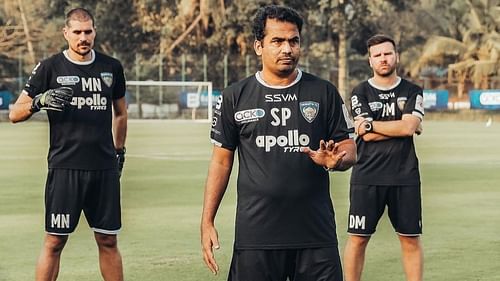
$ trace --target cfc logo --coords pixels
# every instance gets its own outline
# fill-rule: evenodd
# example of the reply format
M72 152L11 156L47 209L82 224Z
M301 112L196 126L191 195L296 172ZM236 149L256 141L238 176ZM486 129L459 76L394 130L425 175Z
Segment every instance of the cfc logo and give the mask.
M73 97L72 100L71 105L75 106L79 109L82 109L83 106L87 106L90 107L90 110L106 110L107 106L107 98L103 97L99 94L93 94L92 96L86 97Z

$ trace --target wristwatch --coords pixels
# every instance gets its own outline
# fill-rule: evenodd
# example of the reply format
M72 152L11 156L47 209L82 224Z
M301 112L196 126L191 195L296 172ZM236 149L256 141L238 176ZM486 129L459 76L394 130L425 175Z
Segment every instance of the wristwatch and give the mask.
M373 126L372 122L374 121L371 120L365 120L364 125L365 133L368 133L373 131Z

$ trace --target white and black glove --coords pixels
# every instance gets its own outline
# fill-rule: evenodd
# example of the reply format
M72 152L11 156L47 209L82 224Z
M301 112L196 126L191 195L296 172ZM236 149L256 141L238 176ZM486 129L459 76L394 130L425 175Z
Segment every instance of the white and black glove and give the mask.
M32 102L31 111L33 113L40 111L41 109L48 110L59 111L63 111L66 105L68 105L72 102L73 90L68 87L59 87L61 88L50 89L41 94L35 96Z

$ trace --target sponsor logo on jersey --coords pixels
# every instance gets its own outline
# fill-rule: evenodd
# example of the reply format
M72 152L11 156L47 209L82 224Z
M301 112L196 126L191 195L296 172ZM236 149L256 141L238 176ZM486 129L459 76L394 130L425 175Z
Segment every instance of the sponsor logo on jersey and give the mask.
M62 85L75 85L80 82L80 78L77 76L58 76L56 79L57 83L58 83Z
M351 99L351 108L353 109L357 109L355 108L361 107L361 103L359 101L357 96L352 96Z
M109 87L111 87L113 83L113 74L109 72L102 72L100 75L103 82Z
M391 93L385 93L379 94L379 99L384 100L388 100L389 98L393 98L395 97L395 93L393 92L389 92Z
M214 127L218 124L217 123L218 118L214 116L212 120L212 127Z
M265 112L264 110L260 108L255 108L257 109L251 109L239 111L234 114L234 117L235 121L242 123L246 123L258 121L261 118L265 116Z
M417 95L416 100L415 109L419 111L423 114L424 112L424 101L423 96L419 95Z
M370 102L369 104L368 102L369 108L370 106L371 111L377 111L381 109L382 109L383 105L381 102Z
M64 228L68 229L70 226L70 214L57 214L51 213L51 228L60 228L58 229Z
M303 116L307 122L312 123L316 117L319 111L319 103L312 101L305 101L299 103L300 110Z
M403 111L406 104L407 98L405 97L398 97L397 100L397 105L400 111Z
M89 107L90 110L106 110L107 108L107 98L102 96L99 94L92 94L92 96L86 97L73 97L72 100L71 105L75 106L79 109L81 109L85 106Z
M286 135L275 136L271 135L265 135L257 136L255 140L257 147L264 148L266 152L270 152L276 145L283 148L284 152L299 152L301 146L308 146L310 142L310 137L306 134L299 134L299 130L288 130Z
M295 94L291 94L285 93L287 94L269 94L265 95L265 102L284 102L297 101L297 95Z
M31 73L32 75L36 74L36 72L38 68L41 64L41 62L38 62L37 64L33 69Z
M222 94L221 96L220 94L217 99L217 101L215 107L218 110L220 110L222 106L223 98Z

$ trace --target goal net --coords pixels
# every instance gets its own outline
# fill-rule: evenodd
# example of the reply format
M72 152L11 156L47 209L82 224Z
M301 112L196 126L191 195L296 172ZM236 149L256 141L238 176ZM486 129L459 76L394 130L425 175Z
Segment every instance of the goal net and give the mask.
M132 119L168 119L211 121L212 115L212 107L221 93L212 89L212 82L180 81L127 81L127 89L126 98L128 106L128 116Z

